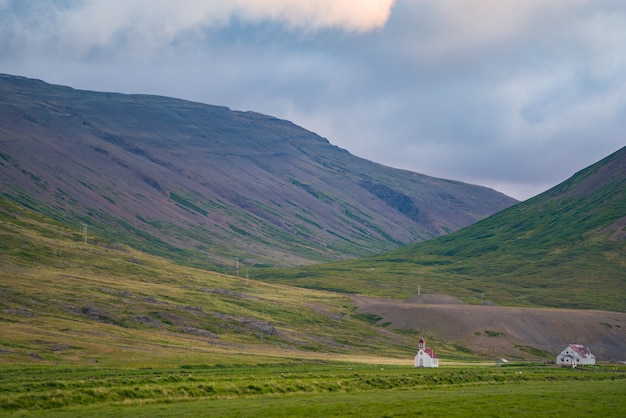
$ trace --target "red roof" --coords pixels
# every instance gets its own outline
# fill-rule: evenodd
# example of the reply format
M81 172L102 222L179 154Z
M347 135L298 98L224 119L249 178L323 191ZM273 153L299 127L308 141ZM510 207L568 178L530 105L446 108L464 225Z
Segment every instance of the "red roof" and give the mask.
M572 350L576 351L581 358L585 358L590 355L591 355L591 350L590 352L589 348L579 344L570 344L569 346Z
M438 358L437 354L432 350L434 349L428 348L424 348L423 350L432 358Z

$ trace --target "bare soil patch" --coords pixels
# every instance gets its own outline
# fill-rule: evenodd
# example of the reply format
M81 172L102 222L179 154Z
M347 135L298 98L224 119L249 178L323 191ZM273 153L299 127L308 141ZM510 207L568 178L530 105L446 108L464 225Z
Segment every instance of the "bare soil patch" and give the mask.
M626 361L626 313L606 311L536 308L526 308L465 304L448 295L425 295L421 294L410 298L405 301L359 296L353 297L359 312L375 314L383 318L378 322L385 323L392 329L412 329L433 335L444 342L463 346L478 354L496 357L529 358L537 357L535 350L542 350L556 355L571 343L583 344L591 348L598 361Z

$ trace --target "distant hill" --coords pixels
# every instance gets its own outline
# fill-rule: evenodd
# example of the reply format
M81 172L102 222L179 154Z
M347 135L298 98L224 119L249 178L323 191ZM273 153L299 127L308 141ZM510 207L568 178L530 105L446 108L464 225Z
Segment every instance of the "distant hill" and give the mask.
M252 112L244 112L165 97L88 92L9 75L0 75L0 194L14 202L80 229L85 224L88 236L96 235L186 264L221 269L234 269L238 258L241 267L298 265L370 255L452 232L516 203L513 199L490 189L390 168L354 156L317 135L287 121Z
M626 311L626 147L581 171L563 183L530 200L520 203L452 234L419 244L411 245L379 255L348 261L281 271L273 270L259 273L264 279L307 287L332 289L337 291L404 298L416 293L419 284L423 293L448 294L476 304L485 300L510 306L535 306Z

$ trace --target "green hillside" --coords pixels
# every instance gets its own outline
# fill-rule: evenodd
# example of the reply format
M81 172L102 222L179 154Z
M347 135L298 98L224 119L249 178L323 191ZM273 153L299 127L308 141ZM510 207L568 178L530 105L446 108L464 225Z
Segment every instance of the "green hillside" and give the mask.
M408 246L379 255L351 261L284 270L272 270L261 273L266 280L306 287L405 298L417 292L419 285L422 292L450 294L473 303L479 303L485 299L502 305L561 307L626 311L626 147L581 171L563 183L534 198L514 206L450 235L420 244Z
M239 277L185 267L88 234L86 242L78 224L75 230L0 198L0 363L88 363L141 365L145 362L224 361L224 356L257 353L267 356L317 358L327 356L373 356L385 349L386 357L410 357L420 336L391 332L373 325L368 317L357 314L349 298L344 295L265 283L247 279L242 271Z

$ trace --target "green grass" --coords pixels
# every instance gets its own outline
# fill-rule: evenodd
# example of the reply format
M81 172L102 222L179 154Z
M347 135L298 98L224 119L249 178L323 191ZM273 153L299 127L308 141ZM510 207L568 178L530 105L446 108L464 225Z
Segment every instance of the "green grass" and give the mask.
M613 367L598 367L582 370L533 366L499 368L491 366L454 366L432 369L352 363L294 361L251 364L184 364L177 367L112 368L94 367L65 368L61 367L3 367L0 382L0 412L9 416L174 416L315 416L412 416L420 414L434 416L559 416L566 413L583 413L590 416L621 416L626 410L626 399L622 395L626 387L626 370ZM567 393L567 402L563 402L563 393Z

